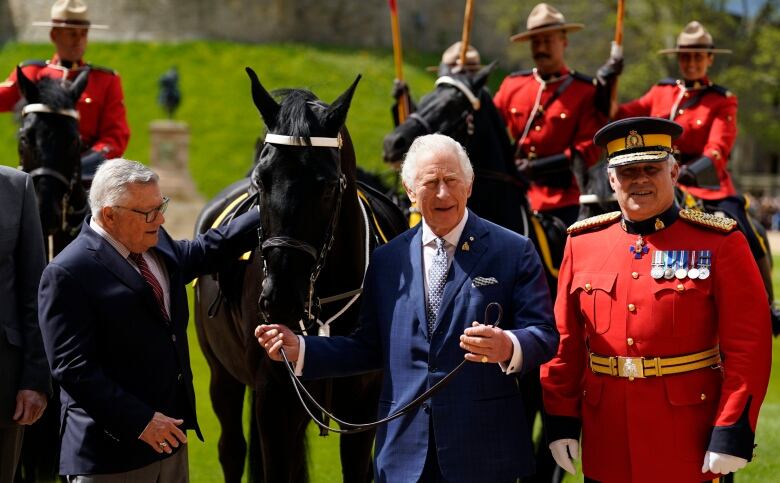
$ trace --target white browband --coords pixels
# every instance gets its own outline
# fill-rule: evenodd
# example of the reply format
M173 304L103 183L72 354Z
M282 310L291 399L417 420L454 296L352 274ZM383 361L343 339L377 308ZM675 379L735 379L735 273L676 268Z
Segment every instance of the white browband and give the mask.
M435 83L436 86L443 84L454 86L464 94L470 102L474 110L479 110L481 106L480 100L475 96L467 85L460 81L449 76L442 76L437 79Z
M297 146L328 147L341 149L342 145L342 139L340 133L336 138L322 137L312 137L306 138L273 134L266 134L264 142L269 144L273 144ZM309 143L306 143L307 139Z
M49 113L63 115L71 117L77 120L81 119L77 109L61 109L55 110L44 104L38 103L32 103L34 104L29 104L23 107L22 112L23 116L33 112L42 113Z

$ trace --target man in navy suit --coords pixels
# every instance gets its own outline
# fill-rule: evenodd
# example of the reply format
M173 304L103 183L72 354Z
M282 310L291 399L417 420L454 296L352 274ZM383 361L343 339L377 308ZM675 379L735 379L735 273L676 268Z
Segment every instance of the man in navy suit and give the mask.
M174 241L162 227L168 200L160 193L157 174L139 163L118 158L104 163L96 173L89 196L93 217L85 222L78 237L45 268L39 290L39 321L53 378L61 385L62 418L60 472L72 482L158 481L185 482L188 478L186 429L193 429L202 440L197 421L187 339L188 307L185 285L198 275L216 271L218 267L257 245L258 210L239 217L225 229L211 230L191 241Z
M379 482L474 482L478 481L511 482L534 471L530 424L525 419L517 377L551 359L557 349L558 338L542 266L530 240L477 217L465 207L475 175L464 149L449 137L434 134L414 140L401 171L409 198L420 206L423 222L375 251L365 278L360 328L348 337L296 337L288 328L275 324L259 326L254 333L271 358L278 360L282 346L290 360L296 361L296 372L306 378L349 375L384 368L378 415L381 419L397 410L447 375L464 358L471 362L445 387L422 406L378 429L375 450L375 479ZM487 304L498 301L505 312L500 328L481 324Z

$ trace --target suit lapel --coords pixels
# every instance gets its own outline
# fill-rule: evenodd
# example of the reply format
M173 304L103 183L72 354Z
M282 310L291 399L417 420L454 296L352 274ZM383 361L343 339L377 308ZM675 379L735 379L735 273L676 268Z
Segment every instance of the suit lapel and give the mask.
M159 313L162 318L158 303L151 288L141 274L137 272L129 262L121 256L119 252L106 240L89 227L89 223L87 221L82 230L87 232L85 234L88 238L87 248L94 251L96 261L109 271L120 281L133 291L139 294L151 308L153 313Z
M425 289L423 269L422 244L422 229L420 224L417 229L412 238L409 247L409 257L411 262L413 275L411 296L410 299L417 317L417 321L422 327L421 332L428 333L425 296Z
M487 244L486 236L488 232L483 223L473 212L469 212L469 217L456 247L453 261L450 270L438 314L436 326L441 322L442 316L446 314L455 297L468 277L472 272L486 250Z

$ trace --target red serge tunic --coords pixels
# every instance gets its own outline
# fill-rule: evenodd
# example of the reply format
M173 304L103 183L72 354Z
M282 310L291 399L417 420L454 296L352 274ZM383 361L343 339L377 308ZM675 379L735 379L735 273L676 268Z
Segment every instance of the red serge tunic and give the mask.
M759 409L767 389L771 357L771 331L762 281L743 234L737 231L721 232L678 217L674 209L664 228L643 236L648 252L637 259L630 249L639 237L621 227L619 212L580 222L592 225L569 238L560 272L555 314L561 342L556 357L540 369L550 440L579 437L581 423L584 475L603 482L697 482L715 478L700 471L707 450L751 459ZM608 356L641 357L668 357L697 353L719 345L723 366L704 368L685 373L633 379L594 373L588 366L588 352ZM710 274L707 278L653 278L650 270L655 251L711 251Z

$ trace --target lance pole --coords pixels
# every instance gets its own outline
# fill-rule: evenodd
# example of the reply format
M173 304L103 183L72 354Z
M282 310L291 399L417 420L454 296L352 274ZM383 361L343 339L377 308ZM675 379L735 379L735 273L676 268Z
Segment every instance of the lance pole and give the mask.
M615 35L611 50L611 57L622 57L623 28L624 8L624 0L618 0L617 9ZM610 90L610 119L614 118L618 108L617 100L618 84L618 79L616 76Z
M459 60L459 65L461 69L466 65L466 58L469 45L473 18L473 0L466 0L461 45Z
M403 82L403 69L402 52L400 30L398 17L397 4L396 0L388 0L391 17L391 25L395 72L396 81ZM409 102L407 93L404 90L398 100L398 122L403 123L409 115Z

